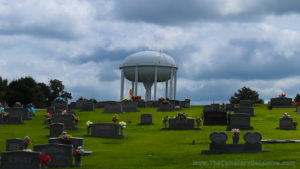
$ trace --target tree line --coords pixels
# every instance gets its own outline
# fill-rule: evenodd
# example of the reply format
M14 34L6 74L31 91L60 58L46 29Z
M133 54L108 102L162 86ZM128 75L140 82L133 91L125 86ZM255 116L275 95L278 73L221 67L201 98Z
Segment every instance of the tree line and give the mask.
M48 84L40 82L36 82L32 77L28 76L17 79L10 82L9 83L7 79L3 79L0 75L0 100L2 103L6 102L10 106L14 105L17 101L25 105L30 103L34 104L38 108L44 108L51 105L52 101L59 96L68 99L72 99L72 94L64 90L64 86L61 80L54 79L50 80Z

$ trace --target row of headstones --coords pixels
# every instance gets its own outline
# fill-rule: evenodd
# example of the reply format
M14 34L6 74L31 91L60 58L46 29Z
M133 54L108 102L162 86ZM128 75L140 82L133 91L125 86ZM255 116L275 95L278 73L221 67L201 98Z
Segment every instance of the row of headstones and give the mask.
M226 153L224 154L231 153L247 153L262 152L262 145L261 141L262 137L260 133L256 132L249 132L245 133L244 137L245 143L243 144L227 144L226 142L228 137L226 133L224 132L214 132L210 134L210 138L211 142L209 146L209 150L202 150L202 154L221 154Z
M5 124L22 124L24 123L23 120L32 120L31 116L27 108L17 107L14 107L10 108L5 108L5 112L9 113L8 114L7 118L6 116L5 118L3 112L0 117L0 123Z
M293 99L292 98L288 98L283 96L282 96L275 98L271 98L270 102L268 104L268 109L272 110L270 109L274 108L292 108L294 107L293 103Z
M254 110L253 103L249 100L241 100L238 107L234 107L236 106L233 104L222 104L220 107L220 104L216 104L206 105L203 107L203 112L220 112L233 111L237 113L241 112L242 113L247 113L251 115L252 116L254 116Z
M51 129L51 125L54 124L60 123L64 125L64 129L67 130L77 130L78 128L74 121L74 115L72 114L64 114L66 115L58 114L54 114L52 115L51 124L50 122L49 126ZM46 128L48 128L47 126Z

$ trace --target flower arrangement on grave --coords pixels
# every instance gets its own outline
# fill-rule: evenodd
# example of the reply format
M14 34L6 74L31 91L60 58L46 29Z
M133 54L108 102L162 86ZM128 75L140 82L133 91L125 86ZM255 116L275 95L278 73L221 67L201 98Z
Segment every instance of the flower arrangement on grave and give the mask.
M141 96L132 96L131 99L134 100L140 100L141 98Z
M187 118L187 116L185 112L181 113L178 113L176 117L175 118L175 119L180 120L186 120Z
M202 120L201 119L198 115L195 121L196 121L197 128L199 128L200 125L201 127L201 125Z
M4 111L5 110L4 107L0 106L0 113L1 115Z
M88 121L86 122L87 128L87 135L90 135L90 130L91 126L93 123L94 122Z
M28 109L28 112L32 115L36 114L35 113L35 109L33 104L31 103L27 105Z
M44 152L42 152L39 157L39 160L43 167L44 166L48 166L48 164L51 160L51 158L48 154L47 156Z
M73 156L82 156L84 152L84 150L82 146L78 146L76 150L73 152Z
M300 102L295 102L294 104L297 108L300 104Z
M123 134L123 129L126 128L126 122L122 121L118 123L120 124L119 125L121 130L120 131L122 136Z
M24 141L24 149L27 149L29 144L31 144L31 141L29 136L25 136Z
M61 134L60 138L62 138L62 139L65 144L69 144L70 142L70 138L71 140L72 135L69 134L65 131L64 130Z
M63 108L62 111L62 115L67 115L67 110Z
M165 128L167 128L167 125L169 117L167 116L166 116L162 119L163 125L164 123Z
M119 121L119 118L117 114L114 114L112 118L112 121L115 123Z
M283 118L291 118L289 114L288 113L284 113L283 116Z
M242 132L238 129L234 128L230 131L232 132L234 136L239 136L241 133Z
M65 102L65 99L61 97L58 97L54 99L56 100L54 101L59 102Z
M178 105L174 107L176 111L177 110L180 110L182 108Z
M278 96L280 97L285 97L286 95L287 94L283 93Z
M4 112L3 115L3 120L6 122L8 119L9 113L8 112Z
M234 128L230 131L233 133L233 144L238 144L239 142L239 136L241 133L242 132L238 129Z

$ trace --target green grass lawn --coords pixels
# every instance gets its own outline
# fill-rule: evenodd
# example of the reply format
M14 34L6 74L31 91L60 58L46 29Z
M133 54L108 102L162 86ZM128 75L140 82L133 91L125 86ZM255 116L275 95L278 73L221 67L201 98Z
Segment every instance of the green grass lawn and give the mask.
M155 108L139 108L140 112L131 112L118 115L120 120L125 122L132 121L124 131L126 139L113 139L86 137L84 139L84 149L88 151L93 151L92 155L83 157L82 168L87 169L107 169L114 168L118 169L125 168L153 168L170 169L197 168L274 168L278 169L285 168L295 168L300 162L300 143L280 144L263 144L263 150L271 150L268 152L241 154L202 155L200 150L209 149L209 134L215 131L219 132L223 131L228 133L228 139L227 143L232 143L232 135L229 131L225 131L226 126L201 126L201 130L165 131L160 131L163 127L162 118L167 115L171 117L175 116L179 111L173 112L157 112ZM267 110L266 105L256 105L255 112L256 117L251 117L251 125L254 129L262 134L263 139L296 139L300 140L300 130L293 131L281 130L276 129L279 125L279 119L284 112L288 112L296 121L300 122L300 116L292 108ZM28 135L34 142L28 147L33 150L33 144L44 144L48 143L48 139L49 129L45 129L45 125L43 125L45 110L38 110L33 120L26 120L24 125L0 125L0 152L5 151L6 139L16 138L23 138ZM90 120L95 123L107 122L111 123L112 114L104 114L102 109L96 109L96 112L80 112L75 110L80 119L79 124L79 130L73 131L68 131L73 137L83 137L86 133L86 121ZM140 113L153 113L153 125L141 126L137 125L140 121ZM203 106L194 106L191 108L182 110L179 112L186 112L191 117L201 116ZM268 165L255 166L252 162L266 162ZM244 130L240 138L240 142L244 142L243 138ZM288 160L288 166L281 164ZM196 140L196 144L192 145L192 140ZM232 163L224 166L225 162ZM276 165L279 161L281 165ZM247 163L252 164L248 167ZM274 165L271 165L272 161Z

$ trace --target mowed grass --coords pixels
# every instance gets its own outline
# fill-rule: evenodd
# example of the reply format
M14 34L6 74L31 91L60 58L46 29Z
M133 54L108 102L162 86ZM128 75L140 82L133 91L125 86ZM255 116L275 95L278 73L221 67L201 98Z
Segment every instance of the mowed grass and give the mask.
M239 154L205 155L201 154L201 150L209 149L209 135L215 131L228 133L228 143L232 143L232 135L229 131L225 131L226 126L201 126L201 130L166 131L162 131L163 126L162 122L162 118L167 115L173 117L179 112L185 112L191 117L200 116L204 106L192 106L192 108L173 112L157 112L155 108L139 108L139 112L129 112L119 115L120 120L125 122L132 121L131 125L127 122L127 126L124 132L126 139L115 139L84 137L84 149L88 151L93 151L92 155L83 157L82 166L83 169L108 169L112 168L119 169L126 168L130 169L139 168L171 169L194 168L225 168L229 169L234 168L298 168L295 166L300 165L300 143L282 144L263 144L263 150L270 150L270 152ZM278 109L268 110L266 105L256 105L255 110L255 117L251 117L251 124L255 129L252 131L257 131L261 133L264 139L296 139L300 140L300 130L293 131L281 130L276 129L279 125L279 119L284 112L288 112L296 121L300 122L300 114L296 114L295 109L290 108L286 109ZM45 129L45 125L43 125L45 110L38 110L33 120L26 120L24 125L0 125L0 152L5 151L6 139L17 138L23 138L28 135L34 141L28 148L33 149L33 144L46 144L48 140L49 129ZM102 109L97 109L93 112L82 112L75 110L80 119L79 124L79 130L73 131L67 131L74 137L83 137L86 133L86 121L90 120L95 123L110 123L112 118L112 114L104 114ZM139 126L140 118L140 113L152 113L154 125ZM244 143L243 136L246 131L242 131L240 138L240 142ZM266 165L254 165L254 162L265 162ZM191 144L193 140L197 141L195 145ZM288 166L282 163L288 160ZM280 162L282 164L274 164Z

